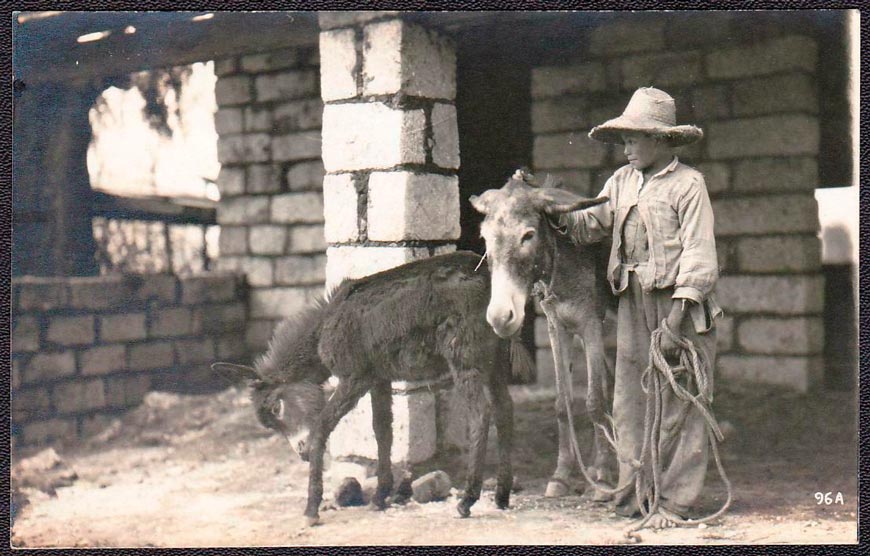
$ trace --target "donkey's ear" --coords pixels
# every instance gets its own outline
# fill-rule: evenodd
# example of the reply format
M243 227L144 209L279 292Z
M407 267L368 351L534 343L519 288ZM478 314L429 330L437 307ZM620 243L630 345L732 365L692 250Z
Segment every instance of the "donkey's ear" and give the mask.
M483 214L487 214L495 198L499 194L499 190L492 189L486 191L480 195L472 195L469 200L475 210Z
M543 188L536 191L537 201L539 208L549 215L560 214L592 207L608 201L609 197L599 197L591 199L580 196L572 192L563 189L553 188Z
M211 365L212 370L220 376L233 383L243 380L252 381L258 381L262 380L255 370L255 369L249 366L222 362L218 362Z

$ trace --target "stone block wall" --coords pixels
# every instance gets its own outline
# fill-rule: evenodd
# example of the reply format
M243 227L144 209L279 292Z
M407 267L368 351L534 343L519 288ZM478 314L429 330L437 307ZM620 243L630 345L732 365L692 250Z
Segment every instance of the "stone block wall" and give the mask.
M695 123L704 129L706 138L677 152L681 159L703 172L714 207L721 276L716 295L726 314L719 327L718 375L722 378L766 382L807 390L821 379L823 277L821 273L818 210L813 191L818 185L820 145L816 39L792 16L782 14L769 24L753 24L753 14L707 13L694 17L647 14L594 27L578 42L576 58L546 60L532 71L534 162L537 172L550 172L563 178L566 186L586 195L596 195L613 171L625 163L621 146L608 146L588 139L590 128L620 114L637 86L657 86L676 98L678 123ZM552 373L549 352L539 355L538 361ZM536 326L546 338L546 325L541 316Z
M239 56L216 61L216 96L219 108L215 116L216 128L219 134L218 153L221 166L218 182L221 195L217 216L221 229L218 269L245 273L250 289L249 317L245 340L252 352L263 351L277 321L294 314L323 292L326 266L322 186L324 170L321 160L321 131L323 104L320 98L318 45L314 45Z
M243 361L247 352L241 332L245 326L246 310L245 289L239 276L215 273L182 278L167 274L61 278L21 277L12 281L12 433L16 443L35 444L93 434L118 412L135 406L152 389L181 390L209 387L213 382L208 366L216 360Z

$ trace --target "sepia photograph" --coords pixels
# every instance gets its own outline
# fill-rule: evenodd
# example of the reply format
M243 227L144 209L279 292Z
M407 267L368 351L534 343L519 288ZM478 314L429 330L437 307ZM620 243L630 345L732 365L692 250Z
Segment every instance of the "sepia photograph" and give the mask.
M409 546L852 545L858 544L860 11L859 10L476 11L12 11L12 220L10 350L10 535L12 548L136 548Z

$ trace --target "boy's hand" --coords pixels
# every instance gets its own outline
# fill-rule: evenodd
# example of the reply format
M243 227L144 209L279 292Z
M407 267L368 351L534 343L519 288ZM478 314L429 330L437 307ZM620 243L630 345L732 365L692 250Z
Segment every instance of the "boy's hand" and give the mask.
M672 308L665 322L672 333L678 336L681 336L681 327L685 312L685 300L676 298L673 302ZM662 335L660 346L663 354L667 358L674 358L679 357L680 348L670 335L666 333Z

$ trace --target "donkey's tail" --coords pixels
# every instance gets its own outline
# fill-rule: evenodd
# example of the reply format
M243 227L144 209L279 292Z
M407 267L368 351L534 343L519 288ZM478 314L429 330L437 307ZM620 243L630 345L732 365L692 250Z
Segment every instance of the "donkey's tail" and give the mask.
M534 364L530 354L518 337L510 341L510 351L511 372L513 377L520 380L524 383L528 382L532 379Z

